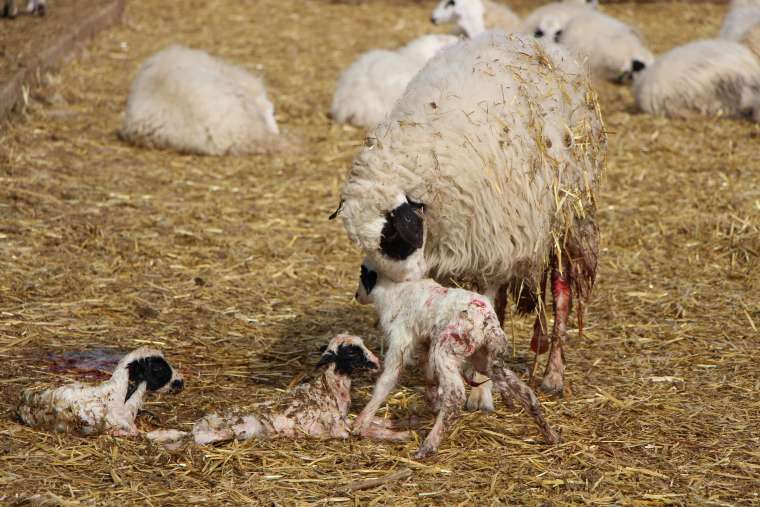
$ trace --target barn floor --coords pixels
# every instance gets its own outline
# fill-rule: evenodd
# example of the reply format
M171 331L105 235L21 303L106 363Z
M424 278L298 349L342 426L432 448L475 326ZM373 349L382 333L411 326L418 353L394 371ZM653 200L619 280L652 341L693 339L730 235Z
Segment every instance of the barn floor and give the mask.
M573 340L568 350L570 394L561 400L543 397L549 420L563 432L563 444L547 448L526 416L499 408L494 415L467 414L455 427L436 457L420 463L409 458L418 444L295 441L251 442L169 452L139 439L81 438L41 433L12 422L13 409L22 387L72 378L49 367L48 353L102 347L160 346L185 373L188 387L181 395L151 398L140 420L141 429L185 427L208 410L260 401L309 370L326 338L345 329L369 337L370 346L380 349L372 310L352 302L361 254L349 243L340 223L326 220L337 204L340 184L363 139L362 131L333 125L325 116L339 71L368 47L393 47L433 29L428 21L433 2L373 1L346 3L296 0L186 1L143 0L129 3L122 24L99 35L85 54L48 79L26 110L0 132L0 503L53 505L270 504L506 504L747 505L760 503L760 274L760 126L733 120L670 121L636 114L627 88L599 86L610 135L609 168L599 201L603 240L600 273L583 338ZM208 50L266 76L282 127L294 142L294 149L281 155L234 158L207 158L131 148L115 137L131 79L145 58L174 40ZM725 6L660 2L652 5L617 4L604 10L638 24L655 51L717 33ZM418 381L412 376L391 400L390 414L426 413ZM518 367L528 362L529 319L514 319L507 329L516 336ZM411 477L348 494L346 486L403 469L410 468ZM356 391L355 408L365 403L372 384L364 380ZM522 13L535 2L523 1L518 8Z

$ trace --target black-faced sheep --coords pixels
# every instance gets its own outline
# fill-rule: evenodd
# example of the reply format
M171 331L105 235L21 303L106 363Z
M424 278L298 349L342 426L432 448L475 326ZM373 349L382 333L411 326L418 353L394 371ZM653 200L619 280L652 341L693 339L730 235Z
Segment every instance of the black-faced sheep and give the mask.
M26 12L32 15L44 16L46 14L47 10L46 4L47 0L28 0L27 5ZM4 0L3 8L0 13L0 17L15 18L18 14L17 0Z
M748 48L736 42L720 39L712 39L692 42L683 46L677 47L658 57L652 66L634 75L634 93L638 107L645 112L656 115L679 118L688 118L696 115L759 118L757 98L760 93L760 63Z
M180 374L169 364L160 351L144 347L135 350L123 357L116 367L110 379L94 387L76 382L58 388L42 390L28 389L23 392L17 415L26 425L51 431L89 435L105 433L117 436L132 436L138 434L134 419L142 406L146 392L179 392L185 385Z
M552 391L562 391L564 372L562 343L571 293L587 295L595 279L598 229L595 224L595 195L606 155L606 137L595 97L584 70L558 46L548 48L529 37L508 36L501 32L488 32L443 50L414 78L386 121L380 124L368 140L369 144L356 158L342 192L341 215L349 238L361 247L378 270L398 282L431 276L446 284L452 280L473 283L492 300L502 294L497 310L503 315L505 287L531 294L540 301L547 268L554 270L555 326L543 388ZM532 345L534 349L544 349L546 326L537 326ZM487 398L480 408L489 409Z
M239 154L265 152L281 148L281 142L272 104L267 97L263 82L242 68L212 57L205 52L174 45L157 53L144 62L132 84L120 133L121 138L136 145L173 149L181 152L209 155Z
M442 48L458 41L457 37L446 35L428 35L418 38L396 51L375 49L364 53L343 72L338 82L330 110L332 118L339 123L346 123L368 128L372 128L385 118L405 89L409 82L428 60Z
M431 16L431 23L436 24L456 23L456 33L464 35L471 38L487 30L494 29L500 29L508 33L518 31L521 25L521 20L509 7L489 0L441 0L434 10Z
M372 397L354 424L354 432L365 435L374 433L373 423L377 411L396 386L403 367L419 362L425 370L427 397L437 415L435 424L416 454L419 459L436 452L445 432L457 419L465 401L464 368L468 365L478 373L491 379L497 389L508 401L517 400L538 425L547 443L557 443L558 437L545 420L538 400L532 390L504 365L511 354L511 348L491 304L481 296L466 290L445 288L431 279L427 279L397 283L377 272L369 261L365 260L361 269L361 279L356 296L359 302L365 304L372 303L377 312L387 345L383 371L376 383Z

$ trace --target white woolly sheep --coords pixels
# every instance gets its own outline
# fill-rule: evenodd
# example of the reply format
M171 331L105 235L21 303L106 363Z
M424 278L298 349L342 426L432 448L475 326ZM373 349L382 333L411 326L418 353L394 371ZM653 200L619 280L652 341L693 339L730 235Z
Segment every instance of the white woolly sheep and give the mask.
M729 40L738 41L742 39L754 25L760 23L760 0L732 0L722 25L720 33L720 38Z
M343 72L338 82L330 110L332 118L339 123L346 123L368 128L373 127L385 118L412 78L437 51L446 46L457 42L458 38L446 35L428 35L418 38L396 51L384 50L372 50L363 54Z
M57 388L43 390L27 389L22 394L22 400L17 410L17 415L26 425L51 431L89 435L105 433L117 436L132 436L138 433L134 420L142 406L146 392L179 392L184 384L181 376L166 360L160 351L143 347L130 352L120 360L110 379L94 387L76 382Z
M43 16L47 13L46 4L46 0L28 0L26 10L27 14ZM0 12L0 17L15 18L18 14L17 0L4 0L2 12Z
M274 107L267 97L263 82L242 68L212 57L202 51L174 45L157 53L143 63L132 85L120 134L121 138L137 145L172 149L182 152L209 155L241 154L266 152L280 148L279 130L274 115Z
M466 290L445 288L431 279L398 283L377 272L366 258L361 268L361 278L356 297L360 303L374 305L387 343L383 371L376 383L371 399L354 423L354 432L364 435L373 433L375 414L396 386L403 367L418 362L425 368L427 398L437 415L436 422L415 456L420 459L436 452L445 432L457 419L465 400L464 367L467 363L477 372L490 378L498 390L511 406L512 400L518 400L538 425L547 443L556 443L559 439L543 417L541 406L533 391L503 364L511 354L511 348L492 307L482 296Z
M518 31L521 25L521 20L509 7L489 0L441 0L434 10L431 16L431 22L435 25L455 22L457 27L455 33L464 35L471 38L488 29L501 29L508 33Z
M214 442L255 438L296 438L304 436L314 438L348 438L350 434L350 424L348 414L351 402L351 393L352 376L366 370L377 372L380 367L379 360L364 344L360 337L341 333L331 340L320 358L316 368L325 367L321 375L310 382L302 384L276 399L261 404L251 411L234 410L223 414L208 414L193 424L192 441L200 445ZM409 432L395 432L396 422L377 418L368 436L379 439L404 440L409 439ZM158 430L147 434L148 438L168 446L174 446L190 436L186 433L173 430Z
M569 21L575 17L585 13L594 8L594 4L582 4L575 2L554 2L542 6L536 9L527 16L521 25L520 32L526 34L530 34L539 39L557 42L562 31Z
M654 56L644 45L638 32L621 21L595 10L588 9L588 12L573 17L565 26L558 38L558 42L585 59L592 74L601 79L623 83L631 80L634 72L639 72L654 61Z
M735 117L749 116L757 118L756 98L760 93L760 63L749 49L736 42L720 39L710 39L697 41L675 48L657 58L652 66L634 75L634 93L638 107L648 113L668 117L687 118L697 115Z
M490 32L443 50L414 78L388 118L374 130L365 149L357 156L342 191L342 203L333 216L341 215L349 238L362 248L379 271L399 282L431 275L441 282L473 283L493 301L498 294L497 310L502 319L507 287L532 295L533 303L541 300L547 268L555 270L555 325L543 389L557 392L563 389L564 363L562 348L571 293L587 297L595 278L598 230L595 224L595 195L606 154L606 138L597 102L585 72L560 46L547 47L529 37ZM537 326L531 346L544 352L546 326ZM467 406L490 409L488 399L476 389Z

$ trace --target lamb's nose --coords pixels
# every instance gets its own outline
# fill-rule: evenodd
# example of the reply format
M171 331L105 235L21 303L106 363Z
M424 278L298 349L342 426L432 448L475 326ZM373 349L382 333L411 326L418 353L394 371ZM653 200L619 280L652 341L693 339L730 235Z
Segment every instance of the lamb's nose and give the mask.
M176 391L180 391L183 389L184 385L184 381L180 379L179 379L172 381L171 386L172 390Z

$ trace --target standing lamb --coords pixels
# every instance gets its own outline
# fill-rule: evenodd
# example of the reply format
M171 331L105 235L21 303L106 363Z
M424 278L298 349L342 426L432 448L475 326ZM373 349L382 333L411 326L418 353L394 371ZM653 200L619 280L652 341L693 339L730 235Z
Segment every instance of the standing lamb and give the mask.
M673 49L657 58L652 66L634 75L634 93L638 107L645 112L656 115L679 118L688 118L696 115L758 118L760 114L757 110L757 98L760 93L760 62L748 48L736 42L719 39L710 39L693 42Z
M489 29L501 29L508 33L518 31L521 25L521 19L508 7L489 0L441 0L432 13L431 22L436 25L454 22L457 26L455 33L471 38Z
M445 35L428 35L418 38L396 51L382 50L372 50L363 54L342 73L334 95L330 112L333 119L339 123L347 123L367 128L372 128L385 118L410 81L426 62L442 48L458 41L457 37Z
M263 82L242 68L212 57L202 51L173 45L152 56L141 67L132 85L120 134L121 138L137 145L172 149L182 152L207 155L234 155L272 151L281 147L273 106L267 97Z
M654 56L644 45L638 32L621 21L595 10L587 9L589 11L572 18L560 33L558 42L575 52L586 61L592 74L601 79L622 83L631 81L635 72L640 72L654 61Z
M18 417L27 425L52 431L88 435L107 433L117 436L132 436L138 433L134 420L143 403L146 392L179 392L183 387L184 383L180 374L172 368L160 351L144 347L135 350L123 357L117 365L110 379L96 386L89 386L76 382L54 389L39 390L27 389L22 394L22 400L17 410Z
M28 0L27 5L26 12L32 15L44 16L47 12L46 7L46 0ZM0 17L15 18L18 14L17 0L4 0L2 12L0 12Z
M595 4L582 4L575 2L554 2L542 6L536 9L523 21L520 32L526 34L530 34L539 39L557 42L562 31L570 20L579 15L584 14L593 9Z
M382 374L377 381L371 399L354 423L354 432L364 435L373 435L375 415L397 384L403 367L419 361L425 368L427 399L437 413L436 423L414 457L423 458L437 451L444 433L457 419L465 400L464 367L466 363L480 374L492 379L500 393L510 403L517 399L538 425L547 443L557 443L558 437L545 420L538 400L532 390L503 364L511 354L511 348L491 304L475 293L461 289L448 289L430 279L397 283L376 271L370 261L365 260L361 268L361 279L356 295L358 301L363 304L372 304L377 312L388 345Z
M325 367L321 375L310 382L302 384L277 399L261 404L251 411L233 410L221 415L215 413L206 415L195 423L192 430L192 438L195 443L201 445L214 442L258 438L297 438L303 436L322 439L333 438L348 438L350 434L350 424L348 417L351 401L351 391L352 377L364 371L378 371L380 367L379 360L364 344L360 337L341 333L330 341L315 368ZM376 417L367 435L373 438L385 440L406 440L411 437L409 431L395 431L396 423ZM147 434L148 438L169 446L175 446L190 436L186 433L174 430L158 430Z
M503 319L506 286L540 297L546 269L552 269L555 318L550 355L542 386L549 391L562 392L565 366L562 349L571 295L588 296L595 280L598 232L595 222L595 195L606 155L606 137L595 95L582 68L559 46L547 47L529 37L489 32L441 51L414 79L385 122L381 123L368 140L368 145L356 158L342 192L341 214L349 238L361 247L381 273L397 281L420 279L429 273L441 282L473 283L492 300L499 294L497 309ZM477 389L468 402L470 408L490 409L490 399ZM533 349L543 349L545 326L537 324L532 343Z
M760 0L732 0L720 31L720 38L735 41L741 40L751 29L755 25L760 23Z

